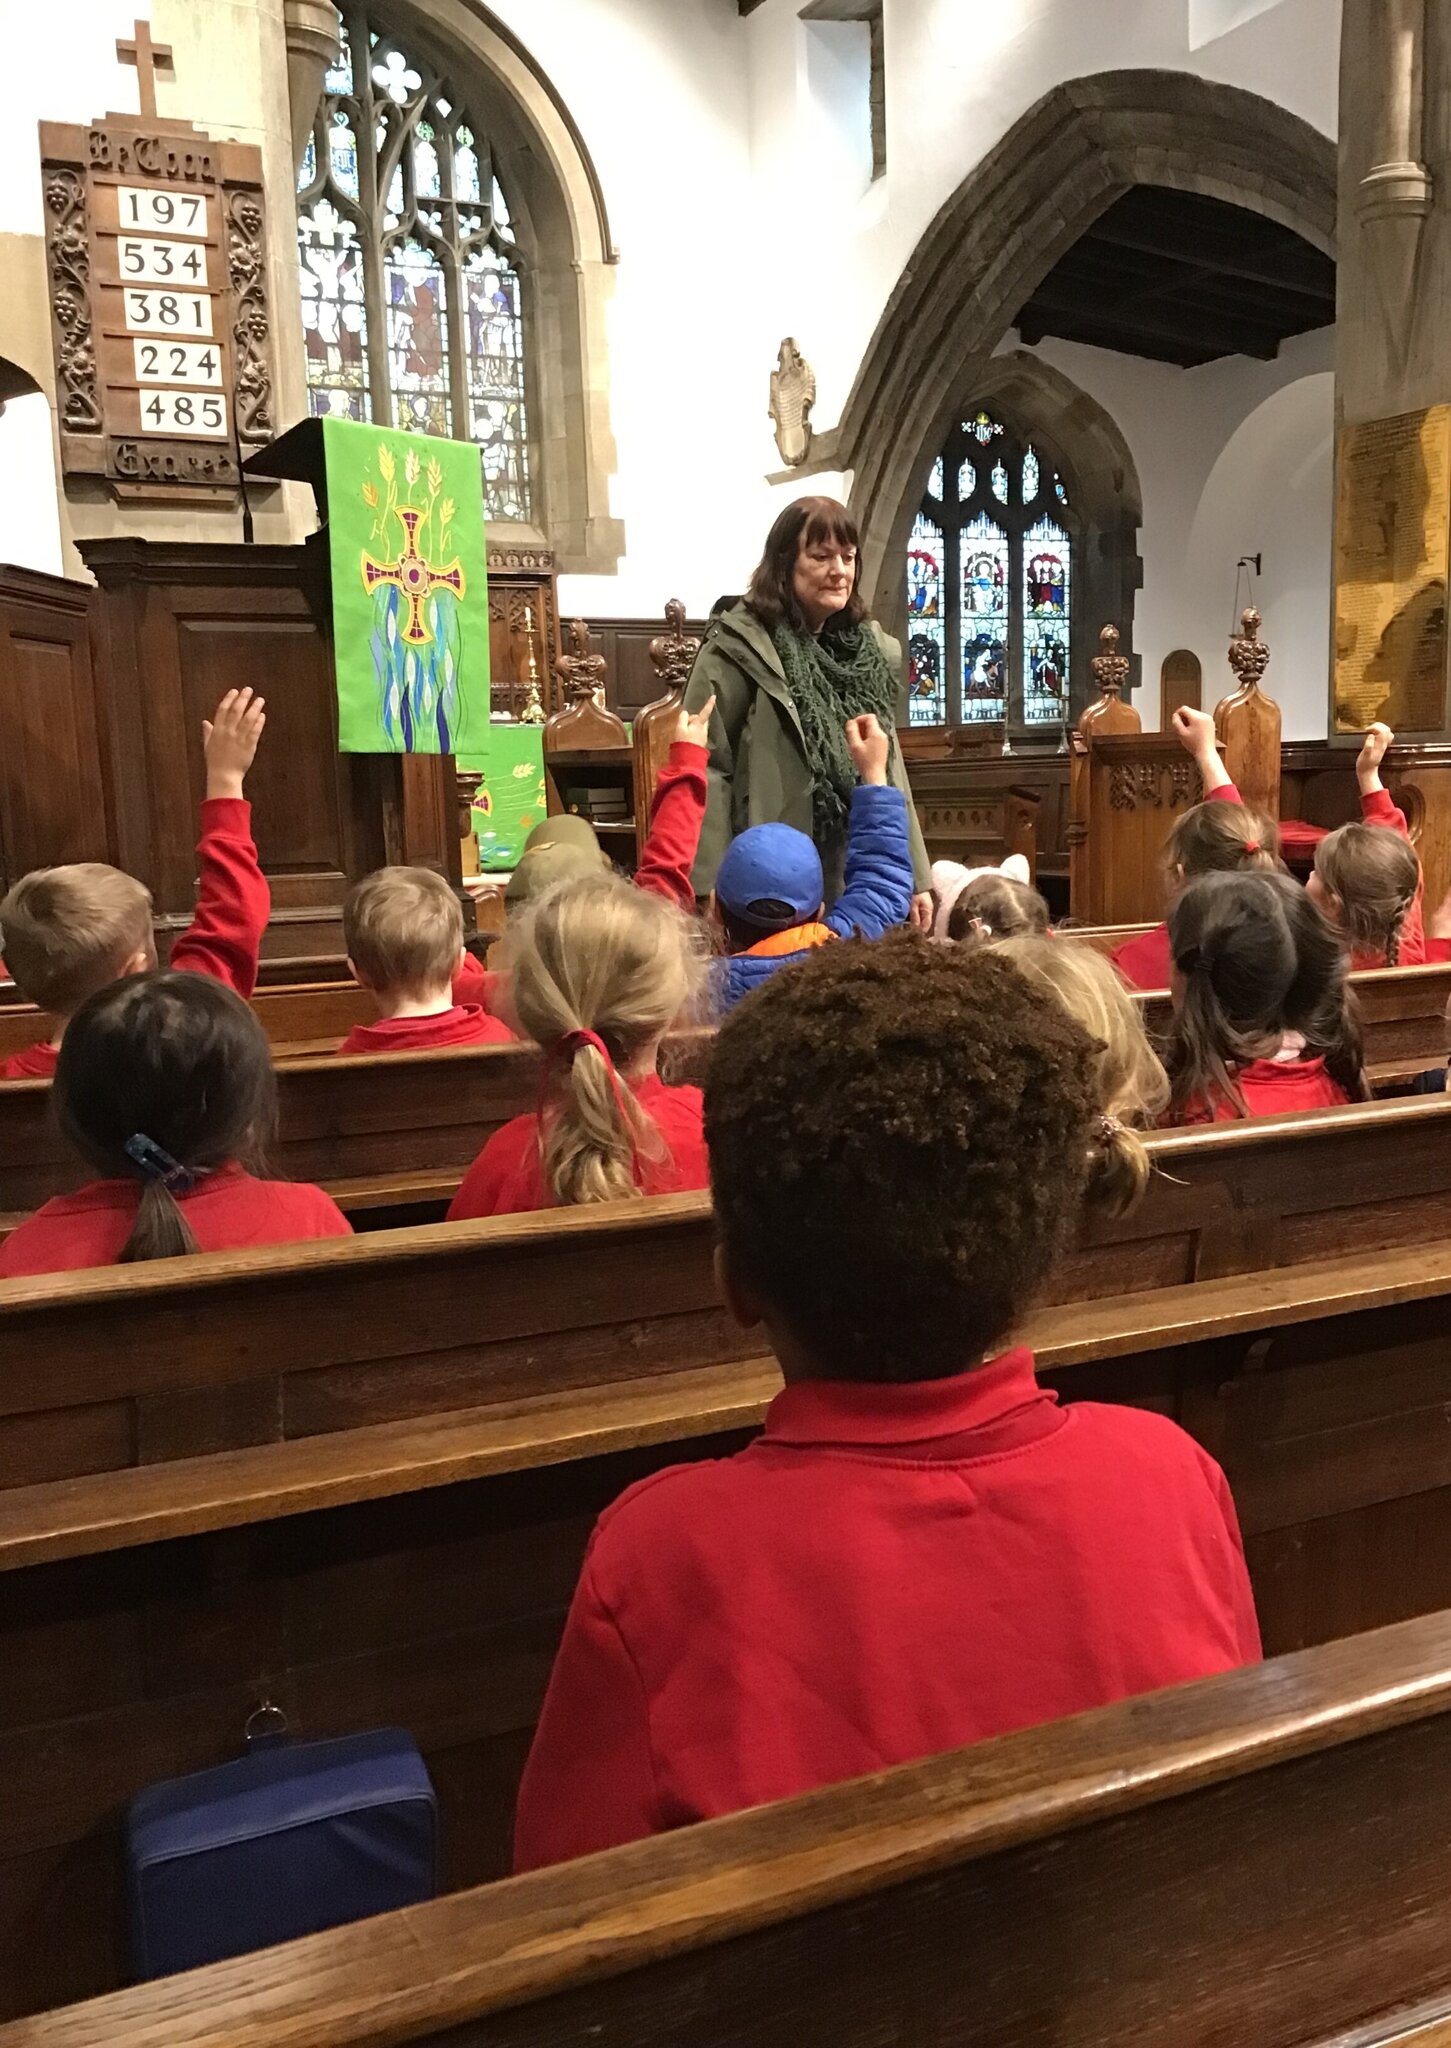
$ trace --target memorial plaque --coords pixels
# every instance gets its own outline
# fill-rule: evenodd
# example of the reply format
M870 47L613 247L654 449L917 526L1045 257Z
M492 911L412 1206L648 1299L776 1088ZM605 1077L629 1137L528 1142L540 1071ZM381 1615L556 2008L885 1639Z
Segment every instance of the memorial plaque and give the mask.
M274 435L261 156L254 146L214 140L189 124L158 119L152 67L169 56L139 23L136 41L117 48L141 75L141 118L110 115L86 128L42 122L40 132L63 472L105 479L117 497L176 501L232 492L239 483L237 459Z
M1451 535L1451 406L1443 406L1340 429L1337 453L1334 730L1359 731L1380 718L1404 735L1442 732L1446 717L1448 539Z

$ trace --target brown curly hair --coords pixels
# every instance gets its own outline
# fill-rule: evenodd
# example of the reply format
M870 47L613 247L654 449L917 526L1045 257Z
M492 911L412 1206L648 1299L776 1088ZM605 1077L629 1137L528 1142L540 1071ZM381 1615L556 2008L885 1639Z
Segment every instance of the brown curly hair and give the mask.
M946 947L906 932L829 945L772 978L730 1014L720 1031L705 1087L705 1120L717 1217L729 1270L778 1316L826 1377L898 1382L944 1377L965 1370L1001 1346L1045 1282L1078 1218L1098 1113L1094 1043L1049 991L1034 987L992 948Z

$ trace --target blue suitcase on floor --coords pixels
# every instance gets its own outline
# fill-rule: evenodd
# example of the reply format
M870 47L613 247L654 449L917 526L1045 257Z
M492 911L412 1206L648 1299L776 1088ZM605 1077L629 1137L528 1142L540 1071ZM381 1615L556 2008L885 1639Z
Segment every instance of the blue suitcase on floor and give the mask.
M197 1966L431 1898L437 1889L437 1811L434 1790L416 1745L406 1731L385 1729L332 1740L290 1744L278 1709L262 1709L248 1724L248 1753L232 1763L152 1786L137 1796L128 1810L126 1847L134 1975L145 1980ZM259 1719L272 1722L268 1732L254 1732Z

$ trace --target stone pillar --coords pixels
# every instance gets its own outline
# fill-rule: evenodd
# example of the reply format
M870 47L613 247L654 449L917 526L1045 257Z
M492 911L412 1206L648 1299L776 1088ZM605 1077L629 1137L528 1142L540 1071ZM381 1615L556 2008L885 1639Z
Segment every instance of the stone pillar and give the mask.
M1343 0L1340 83L1335 658L1331 729L1347 733L1381 716L1411 737L1451 738L1447 707L1445 609L1451 486L1451 431L1446 414L1427 411L1451 403L1451 21L1443 0Z
M314 121L326 71L335 60L340 46L339 21L333 0L283 0L292 147L294 165L300 164Z

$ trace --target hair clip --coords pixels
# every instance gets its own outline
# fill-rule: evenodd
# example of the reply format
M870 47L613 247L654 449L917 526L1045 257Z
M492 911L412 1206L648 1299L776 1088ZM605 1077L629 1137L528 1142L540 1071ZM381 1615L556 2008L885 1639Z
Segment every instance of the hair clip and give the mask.
M134 1133L122 1147L144 1180L159 1183L174 1195L187 1192L196 1184L192 1173L144 1133Z

